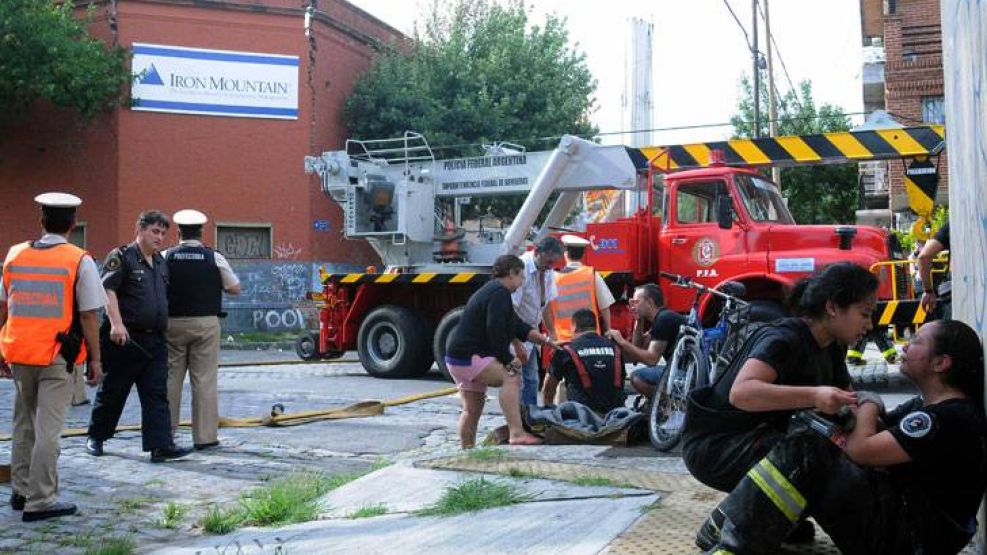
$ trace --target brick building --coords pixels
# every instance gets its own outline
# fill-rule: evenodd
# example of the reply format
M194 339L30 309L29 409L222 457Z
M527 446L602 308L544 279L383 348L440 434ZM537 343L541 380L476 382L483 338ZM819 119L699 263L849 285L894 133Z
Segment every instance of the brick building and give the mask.
M864 53L863 84L865 110L884 109L902 125L909 126L931 123L944 124L944 86L940 7L939 0L861 0L861 20ZM916 218L908 211L908 203L903 184L903 163L891 161L885 175L878 177L872 191L880 192L880 182L884 180L888 197L888 207L895 214L898 227L907 229ZM948 204L948 172L947 155L944 150L938 161L940 179L936 203Z
M133 240L136 215L146 208L160 208L169 214L181 208L199 208L211 218L205 229L206 241L231 257L244 282L245 295L229 304L228 328L302 328L296 302L315 283L318 265L326 263L337 269L361 267L376 261L376 255L365 243L346 241L341 234L342 211L320 192L317 179L303 172L303 156L341 147L347 135L341 116L344 102L358 76L368 68L379 46L405 40L399 32L343 0L313 0L311 9L307 0L97 0L97 17L90 27L93 35L131 50L134 43L290 57L297 68L294 117L274 119L141 111L126 107L89 122L39 103L17 128L8 129L0 143L0 199L6 215L0 221L0 243L7 245L33 237L38 233L37 208L31 202L36 193L52 190L70 191L84 198L76 240L100 260L112 247Z

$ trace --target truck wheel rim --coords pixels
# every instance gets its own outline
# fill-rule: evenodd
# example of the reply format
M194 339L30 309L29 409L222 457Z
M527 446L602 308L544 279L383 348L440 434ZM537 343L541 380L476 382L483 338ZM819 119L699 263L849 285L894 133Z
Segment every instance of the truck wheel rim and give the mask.
M382 322L373 326L368 333L368 355L376 364L387 364L393 359L398 350L400 343L397 331L393 326L386 322Z

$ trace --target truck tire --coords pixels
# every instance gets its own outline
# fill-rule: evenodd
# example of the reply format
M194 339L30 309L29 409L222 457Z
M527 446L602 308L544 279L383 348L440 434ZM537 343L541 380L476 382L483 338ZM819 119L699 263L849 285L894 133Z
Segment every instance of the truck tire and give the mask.
M321 358L318 349L318 337L311 332L306 332L299 336L295 343L295 350L300 359L307 361L319 360Z
M374 377L392 379L412 377L422 375L430 369L433 361L429 348L430 326L410 309L394 305L385 305L374 310L367 315L360 327L357 340L357 348L360 361L368 373Z
M453 381L445 362L445 356L447 344L453 330L458 324L466 307L460 306L445 314L436 327L432 347L433 356L440 372L449 382Z

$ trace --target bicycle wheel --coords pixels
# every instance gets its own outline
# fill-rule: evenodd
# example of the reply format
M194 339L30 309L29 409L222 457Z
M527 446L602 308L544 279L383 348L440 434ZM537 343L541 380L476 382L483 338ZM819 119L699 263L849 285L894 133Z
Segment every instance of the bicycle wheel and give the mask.
M683 429L688 393L696 387L699 375L707 371L703 360L704 356L695 340L683 338L676 347L672 361L666 368L658 382L649 417L649 437L655 448L661 451L669 451L678 443Z

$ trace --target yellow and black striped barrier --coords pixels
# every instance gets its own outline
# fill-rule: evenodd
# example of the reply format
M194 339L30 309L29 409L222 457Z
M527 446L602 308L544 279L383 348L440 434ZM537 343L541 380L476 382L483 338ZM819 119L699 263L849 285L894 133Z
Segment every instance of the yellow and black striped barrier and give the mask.
M874 312L874 326L899 325L922 324L927 321L928 317L926 312L920 305L920 301L916 299L903 300L879 301Z
M667 166L670 170L708 167L710 150L723 150L726 164L733 165L785 167L802 164L823 164L906 158L935 155L943 148L945 130L942 124L891 129L837 132L808 135L773 137L754 139L742 139L669 146L643 147L639 149L645 157L661 167Z
M378 284L481 284L489 280L491 274L476 272L444 273L424 273L326 273L322 274L322 283L334 282L340 284L356 285L373 283ZM598 274L606 280L615 279L625 276L629 277L631 273L623 272L601 271Z

